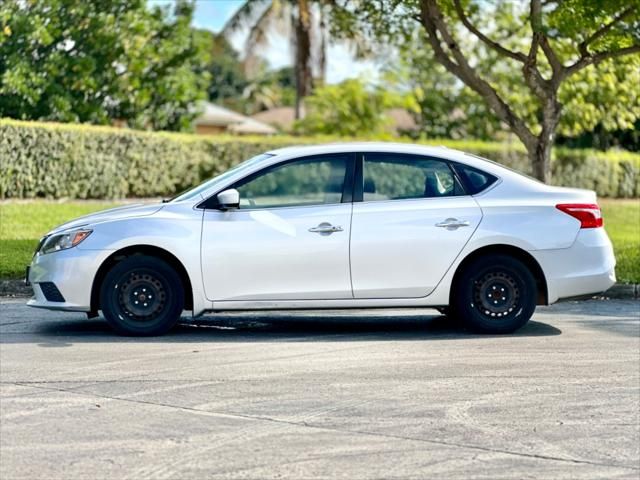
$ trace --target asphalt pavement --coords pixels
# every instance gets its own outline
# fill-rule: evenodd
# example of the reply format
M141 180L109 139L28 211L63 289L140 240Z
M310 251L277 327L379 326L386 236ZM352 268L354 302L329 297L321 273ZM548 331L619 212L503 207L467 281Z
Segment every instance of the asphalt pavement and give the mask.
M101 318L88 320L81 314L51 312L26 308L23 300L0 300L0 479L179 479L204 478L281 479L334 478L359 479L433 478L640 479L640 302L632 300L571 302L538 309L532 321L515 335L479 336L465 332L432 310L238 313L206 316L163 337L142 339L115 337Z

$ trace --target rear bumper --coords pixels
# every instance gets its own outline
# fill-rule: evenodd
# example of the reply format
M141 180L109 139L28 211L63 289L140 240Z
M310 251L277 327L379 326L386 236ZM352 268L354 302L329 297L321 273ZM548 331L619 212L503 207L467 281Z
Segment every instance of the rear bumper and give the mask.
M27 302L27 306L57 310L76 311L91 311L91 294L94 278L99 267L112 251L106 250L82 250L78 248L71 249L43 255L36 255L31 263L27 281L31 283L35 295ZM55 285L64 301L50 301L51 294L47 300L42 284L47 288L49 282Z
M564 249L530 251L529 253L538 261L546 277L548 293L548 304L554 303L560 299L596 294L605 291L615 284L615 258L612 245L604 229L600 228L580 230L575 242L571 247Z

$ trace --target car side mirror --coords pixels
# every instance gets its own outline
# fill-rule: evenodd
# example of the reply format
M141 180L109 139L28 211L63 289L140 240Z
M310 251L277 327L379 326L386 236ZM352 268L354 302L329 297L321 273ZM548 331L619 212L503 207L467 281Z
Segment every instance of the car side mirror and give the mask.
M229 189L219 193L216 197L218 204L218 209L222 210L226 210L235 209L239 208L240 194L236 189Z

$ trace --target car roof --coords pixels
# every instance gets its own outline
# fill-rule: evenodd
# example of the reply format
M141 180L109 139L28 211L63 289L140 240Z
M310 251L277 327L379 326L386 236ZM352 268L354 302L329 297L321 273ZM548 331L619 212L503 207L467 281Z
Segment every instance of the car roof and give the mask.
M442 146L431 146L408 143L390 142L347 142L345 143L334 143L315 145L294 146L271 150L267 153L273 156L273 163L294 158L321 154L353 152L383 152L427 156L460 162L495 174L498 172L501 177L508 169L489 160L457 150Z
M362 151L363 152L384 152L407 153L426 155L442 156L452 152L463 153L443 146L429 146L409 143L391 142L340 142L335 143L293 146L276 149L267 152L270 154L280 156L289 156L300 155L305 156L323 153L348 152Z

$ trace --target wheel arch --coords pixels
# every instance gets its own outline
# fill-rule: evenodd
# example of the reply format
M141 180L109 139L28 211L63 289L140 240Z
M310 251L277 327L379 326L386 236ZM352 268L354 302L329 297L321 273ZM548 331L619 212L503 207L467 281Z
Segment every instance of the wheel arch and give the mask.
M540 265L536 259L527 251L515 246L506 244L495 244L481 247L471 252L461 261L457 267L451 283L452 287L450 291L450 304L455 289L454 287L460 275L468 265L476 259L484 256L493 254L508 255L522 262L531 272L536 282L537 292L537 305L548 305L548 288L546 278Z
M170 265L176 272L179 276L183 285L185 296L185 310L191 310L194 308L192 283L187 271L181 261L173 253L153 245L138 245L128 246L114 252L102 262L94 278L91 291L91 312L97 312L100 308L100 288L105 277L110 270L118 263L124 259L136 255L145 255L161 259Z

